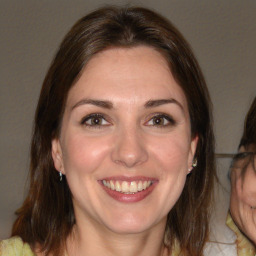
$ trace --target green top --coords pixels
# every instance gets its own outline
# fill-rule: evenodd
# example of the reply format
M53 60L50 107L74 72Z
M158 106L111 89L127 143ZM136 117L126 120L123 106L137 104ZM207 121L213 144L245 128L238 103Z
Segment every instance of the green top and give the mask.
M30 247L27 243L24 243L20 237L13 237L11 238L6 240L0 241L0 256L35 256L37 255L33 253Z
M21 238L16 236L6 240L0 241L0 256L36 256L36 255L31 249L29 245L29 244L23 242ZM230 228L234 231L236 232L237 238L237 246L238 256L256 256L256 252L255 247L241 234L242 233L237 231L237 229L230 216L228 216L227 223ZM176 250L172 251L172 256L176 256L180 255L180 252L179 247L176 243L175 249Z
M0 241L0 256L36 256L36 254L32 252L31 248L30 248L29 244L23 242L21 238L17 236L15 237L11 237L11 238L6 240ZM179 254L179 250L177 246L177 249L172 252L172 256L178 256ZM64 255L67 256L67 254Z
M237 248L238 256L256 256L256 249L254 245L243 235L234 222L230 214L228 214L226 222L227 226L236 234L237 238L236 242Z

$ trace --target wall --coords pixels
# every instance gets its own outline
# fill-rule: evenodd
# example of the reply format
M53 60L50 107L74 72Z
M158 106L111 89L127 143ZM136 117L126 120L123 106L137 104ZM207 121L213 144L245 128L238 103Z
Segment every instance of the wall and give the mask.
M0 239L8 236L14 217L14 211L20 206L26 192L25 184L27 180L27 174L29 163L29 149L33 116L40 89L44 76L52 58L63 36L78 18L106 2L100 0L71 0L47 0L38 1L32 0L0 0L0 130ZM241 134L244 116L253 98L256 94L255 85L256 49L256 24L255 20L256 4L254 0L247 0L243 1L233 0L202 1L198 0L147 0L143 1L129 1L129 3L153 8L169 18L182 32L191 44L200 63L207 81L214 105L214 113L217 144L217 152L227 153L235 151ZM229 184L226 178L229 161L220 160L218 164L222 184L228 189ZM219 211L226 212L228 201L227 192L222 203L225 207L219 207ZM127 1L113 1L106 3L117 4L128 3Z

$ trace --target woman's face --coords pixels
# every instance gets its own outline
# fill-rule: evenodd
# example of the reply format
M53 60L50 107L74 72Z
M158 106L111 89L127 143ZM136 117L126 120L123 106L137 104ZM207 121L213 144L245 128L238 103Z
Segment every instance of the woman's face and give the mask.
M241 201L249 206L256 206L256 188L255 184L256 180L256 157L255 153L256 151L256 147L253 143L244 147L242 145L239 149L239 153L233 161L231 169L232 192L238 194L231 198L231 203L232 207L237 206L238 202L237 195ZM238 214L237 212L233 214Z
M65 174L73 197L73 203L77 224L86 223L108 229L118 233L136 233L148 230L156 226L165 226L167 214L174 205L182 192L188 171L191 166L198 138L191 139L190 123L187 103L184 93L173 77L165 60L160 53L150 47L140 46L132 48L119 48L109 49L99 53L90 60L79 79L69 92L62 123L60 138L52 141L52 153L56 169Z

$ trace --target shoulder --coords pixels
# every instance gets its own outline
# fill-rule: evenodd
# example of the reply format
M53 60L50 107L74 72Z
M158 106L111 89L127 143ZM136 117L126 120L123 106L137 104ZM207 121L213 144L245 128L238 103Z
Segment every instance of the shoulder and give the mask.
M239 255L244 256L242 255L250 256L254 256L256 253L256 249L254 245L248 240L246 236L244 236L234 222L230 214L228 214L226 222L226 225L235 233L237 237L236 242L238 254Z
M20 237L12 237L12 238L5 240L0 241L0 256L24 256L22 255L31 256L35 256L30 247L27 243L24 243Z
M204 253L205 256L224 256L237 255L236 240L236 236L225 224L225 218L224 215L222 219L213 220L216 222L212 222L211 225L210 231L209 238L208 242L205 244Z

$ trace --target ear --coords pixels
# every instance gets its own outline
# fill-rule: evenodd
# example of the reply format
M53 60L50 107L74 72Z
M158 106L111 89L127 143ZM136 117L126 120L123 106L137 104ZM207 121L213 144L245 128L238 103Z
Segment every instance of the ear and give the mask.
M191 170L194 158L195 155L198 142L198 135L197 135L193 138L192 138L190 146L190 149L188 161L188 173L192 170L192 168Z
M63 162L62 151L61 146L59 140L60 139L53 139L52 142L52 151L51 151L54 164L56 170L62 173L62 174L66 174L65 173Z

